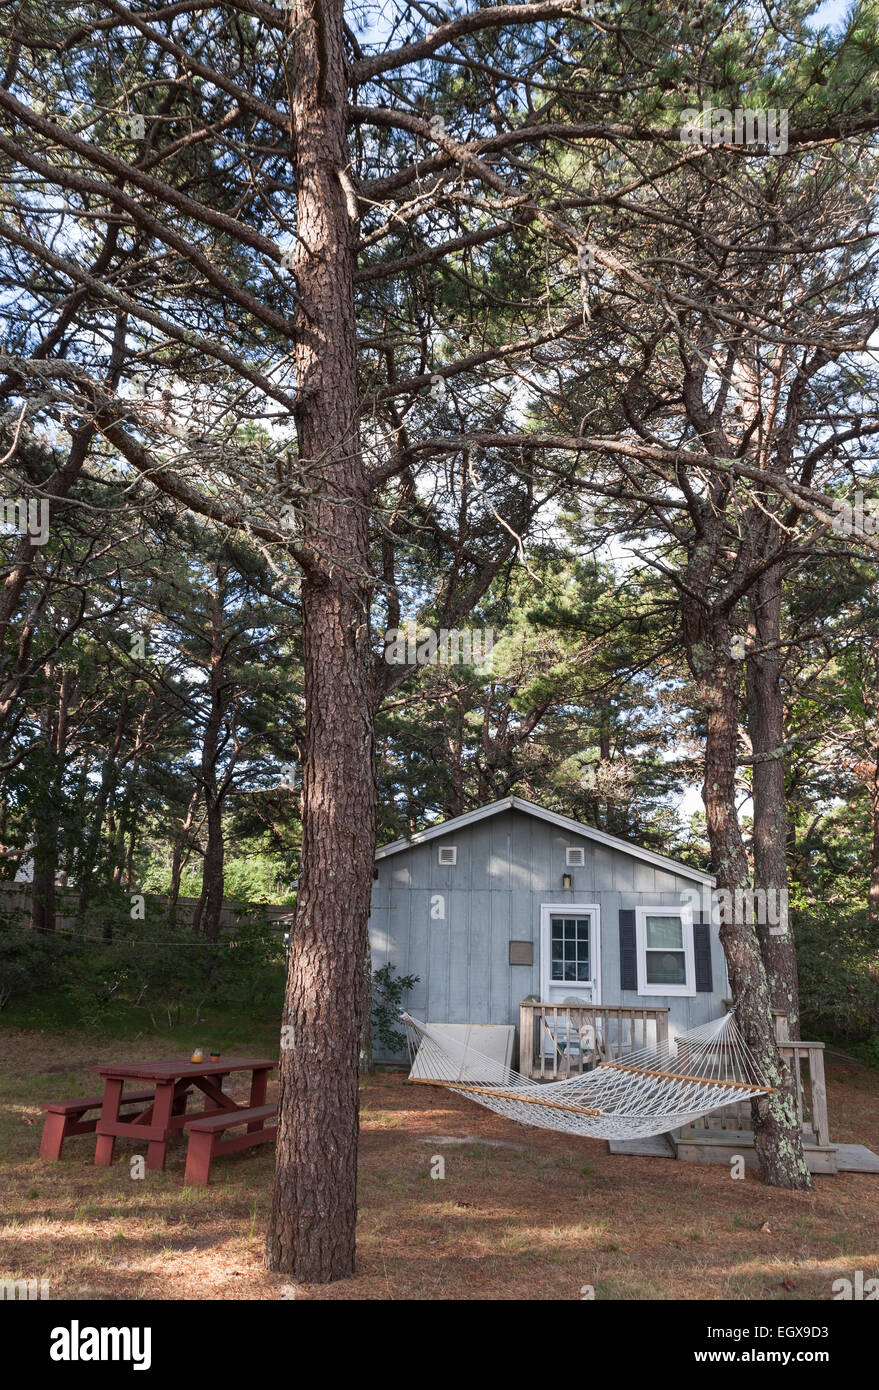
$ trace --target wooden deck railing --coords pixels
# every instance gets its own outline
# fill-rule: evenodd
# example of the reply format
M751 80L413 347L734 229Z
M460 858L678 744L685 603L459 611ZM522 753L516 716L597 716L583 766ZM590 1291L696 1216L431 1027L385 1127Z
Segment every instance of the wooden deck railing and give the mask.
M554 1080L581 1073L596 1060L599 1050L602 1057L617 1057L644 1048L656 1049L662 1054L668 1047L668 1009L619 1006L550 1004L528 1000L520 1003L520 1072L527 1077L546 1080Z
M797 1041L779 1043L779 1049L792 1069L799 1119L804 1131L812 1130L817 1142L825 1145L830 1143L824 1064L824 1042ZM808 1094L804 1092L802 1064L805 1060L808 1074Z
M526 1077L550 1081L581 1073L600 1058L619 1057L645 1047L662 1053L668 1049L668 1009L597 1005L549 1004L526 999L520 1005L520 1072ZM777 1014L775 1020L777 1045L791 1070L799 1121L805 1134L824 1146L830 1144L824 1065L824 1043L789 1039L786 1014ZM750 1100L720 1109L687 1127L691 1130L750 1130L752 1126Z
M802 1130L805 1136L822 1145L830 1145L829 1125L824 1067L824 1043L804 1040L789 1041L777 1038L777 1044L791 1071L798 1118ZM688 1126L687 1131L695 1135L704 1130L748 1131L752 1129L751 1101L743 1101L713 1112Z

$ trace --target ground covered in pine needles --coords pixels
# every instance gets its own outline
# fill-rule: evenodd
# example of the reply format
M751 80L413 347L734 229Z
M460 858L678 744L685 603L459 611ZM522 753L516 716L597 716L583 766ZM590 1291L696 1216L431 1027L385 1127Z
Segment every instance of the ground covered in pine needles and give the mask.
M42 1120L39 1101L101 1091L92 1069L103 1061L184 1054L190 1045L151 1038L100 1043L20 1029L0 1029L0 1279L49 1278L52 1299L441 1299L578 1300L591 1286L597 1299L648 1300L713 1299L830 1300L833 1280L861 1270L866 1278L879 1276L879 1175L817 1176L813 1193L787 1193L766 1188L753 1173L733 1181L725 1167L610 1155L605 1144L520 1127L439 1089L408 1084L402 1074L381 1072L363 1081L358 1252L356 1277L327 1287L293 1286L263 1269L262 1256L274 1157L268 1146L218 1160L209 1189L184 1189L185 1138L172 1143L166 1172L132 1179L128 1159L135 1146L119 1140L112 1168L95 1169L93 1136L68 1139L61 1163L42 1163L37 1156ZM828 1087L832 1138L879 1149L879 1076L869 1069L829 1064ZM250 1077L229 1089L243 1101ZM264 1044L247 1050L265 1056Z

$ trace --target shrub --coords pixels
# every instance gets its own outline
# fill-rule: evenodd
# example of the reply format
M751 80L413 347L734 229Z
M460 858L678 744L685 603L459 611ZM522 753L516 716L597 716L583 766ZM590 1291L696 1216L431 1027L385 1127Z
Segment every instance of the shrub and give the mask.
M400 1052L406 1044L406 1036L399 1028L400 1015L403 996L419 981L420 977L416 975L396 976L396 968L390 963L372 973L372 1027L373 1045L379 1043L390 1052Z
M51 984L56 973L50 942L46 937L4 916L0 921L0 1010L4 1007L14 995L25 993L38 981L44 986Z
M836 907L797 912L794 926L798 963L803 1034L854 1041L869 1040L879 1029L879 923L871 920L866 911Z

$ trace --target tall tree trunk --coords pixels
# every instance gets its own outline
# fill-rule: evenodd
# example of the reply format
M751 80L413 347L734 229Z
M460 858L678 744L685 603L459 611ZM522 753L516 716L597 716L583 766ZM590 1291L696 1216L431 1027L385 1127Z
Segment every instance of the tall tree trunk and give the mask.
M870 803L872 822L871 863L871 873L868 896L869 915L874 920L879 919L879 743L876 744L876 763L870 788Z
M793 1039L800 1036L798 980L794 938L789 924L787 860L788 827L785 797L784 746L784 712L780 678L781 656L780 652L782 587L781 568L777 564L761 574L749 596L752 646L747 658L747 702L748 724L753 756L754 858L754 887L764 893L768 914L776 920L757 921L757 931L774 1009L787 1013L789 1033Z
M126 858L124 880L124 885L126 892L130 893L133 886L133 864L137 840L137 826L133 822L129 831L128 848Z
M47 703L44 721L44 731L46 747L46 772L35 821L36 832L30 925L32 929L48 932L56 931L56 877L58 872L61 822L60 815L70 701L75 681L74 671L65 668L60 675L57 710L54 718ZM49 665L45 671L50 680L54 678L55 668Z
M118 817L115 821L110 851L112 868L112 882L115 887L121 888L124 870L125 848L125 841L130 819L132 800L132 795L130 787L125 794L120 807ZM105 940L112 940L112 926L106 925L104 934Z
M207 835L203 866L201 893L193 915L193 931L203 933L209 941L218 941L223 902L225 845L222 818L222 806L214 788L209 796L206 820Z
M39 795L35 798L33 871L30 925L35 930L54 933L56 929L56 878L58 862L58 841L59 835L58 802L55 795L54 723L47 704L44 717L43 729L46 751L46 764Z
M206 844L203 867L201 892L193 917L193 932L202 932L211 942L218 939L223 898L225 849L222 816L223 798L220 791L218 772L218 758L225 697L224 653L225 649L224 626L225 569L218 564L216 572L216 583L211 606L211 643L208 687L209 707L202 743L201 778L206 808Z
M705 775L703 793L712 861L718 889L727 889L735 902L735 893L749 887L749 868L736 807L736 778L740 666L729 657L729 632L723 622L709 632L704 608L697 598L683 601L684 632L690 666L697 683L706 717ZM738 1022L744 1038L774 1093L752 1102L755 1148L763 1179L768 1185L801 1190L812 1186L804 1155L790 1073L776 1046L769 986L756 932L750 922L740 920L740 913L729 913L720 930ZM694 583L690 591L698 595L701 586Z
M600 705L599 732L599 759L602 766L606 771L610 761L611 751L610 714L607 702L602 701ZM613 832L614 828L613 802L608 794L604 800L603 828L609 832ZM596 802L596 815L599 802Z
M342 0L293 0L291 26L296 33L289 64L294 167L297 192L297 237L292 260L299 300L294 357L302 403L297 415L299 455L319 488L302 511L302 538L312 557L304 569L301 592L306 705L306 725L302 809L302 856L283 1019L290 1045L282 1048L276 1170L266 1256L269 1267L302 1281L325 1282L352 1274L354 1268L358 1123L357 1094L365 954L375 840L374 702L369 641L370 563L367 520L368 498L358 440L353 274L355 225L351 223L342 182L346 165L346 87Z
M118 761L128 717L128 691L122 693L120 706L111 746L102 762L100 783L94 805L91 824L87 831L81 865L81 875L78 909L80 917L85 915L94 887L95 871L99 863L101 842L108 802L119 776Z
M200 788L196 787L191 796L186 815L181 823L180 832L175 841L172 853L171 873L168 897L168 915L170 924L176 922L177 909L183 870L189 857L187 852L190 847L190 838L195 818L195 812L201 795Z
M463 813L464 807L464 780L463 763L465 714L464 701L458 697L454 731L446 738L446 747L449 761L452 789L449 810L451 819Z
M131 768L127 787L117 819L112 820L111 842L112 884L123 889L130 887L132 863L140 819L139 806L136 793L139 772L146 753L147 733L155 701L155 693L150 691L145 707L137 722L131 758ZM105 922L103 935L105 941L111 941L113 936L113 919L109 915ZM108 829L112 818L108 814Z
M868 895L868 908L870 917L874 920L879 920L879 738L876 738L874 748L875 760L869 791L872 828L871 859L871 874ZM871 643L872 703L872 712L875 722L874 727L879 727L879 638L873 638Z

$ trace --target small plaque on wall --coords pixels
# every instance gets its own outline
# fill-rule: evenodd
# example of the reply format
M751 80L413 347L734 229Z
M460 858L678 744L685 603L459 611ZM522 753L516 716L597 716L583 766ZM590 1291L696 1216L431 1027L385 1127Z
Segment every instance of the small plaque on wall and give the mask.
M509 965L520 965L529 966L533 965L533 942L525 940L514 940L509 942Z

